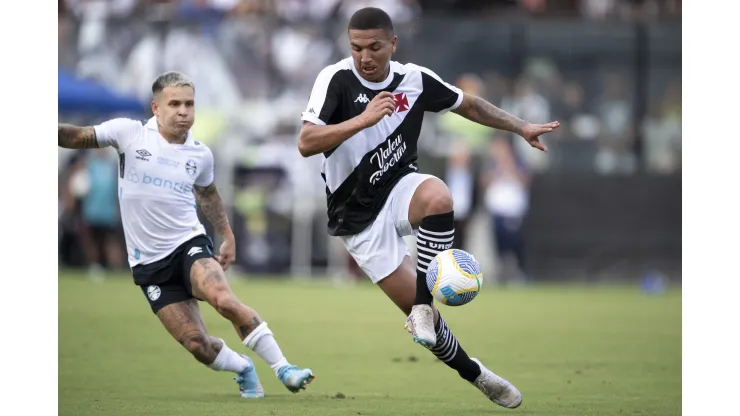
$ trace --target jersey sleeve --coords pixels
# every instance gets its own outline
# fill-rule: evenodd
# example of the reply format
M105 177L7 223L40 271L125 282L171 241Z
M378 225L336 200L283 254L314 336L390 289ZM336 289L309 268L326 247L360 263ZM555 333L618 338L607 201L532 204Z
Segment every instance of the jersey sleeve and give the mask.
M427 68L416 65L414 65L415 69L419 70L421 73L423 84L422 102L426 111L428 111L442 114L455 109L460 105L463 99L463 92L458 88L445 82L435 73Z
M306 109L302 114L302 120L310 122L317 125L326 125L336 109L338 105L340 94L339 96L338 86L335 75L338 72L334 66L330 66L323 69L316 78Z
M128 146L134 139L143 126L141 122L124 118L117 118L102 123L98 125L94 126L98 146L101 148L111 146L115 148L120 152Z
M214 181L214 159L213 154L210 148L206 147L206 151L202 160L201 161L198 174L194 182L194 184L201 187L205 187L211 185Z

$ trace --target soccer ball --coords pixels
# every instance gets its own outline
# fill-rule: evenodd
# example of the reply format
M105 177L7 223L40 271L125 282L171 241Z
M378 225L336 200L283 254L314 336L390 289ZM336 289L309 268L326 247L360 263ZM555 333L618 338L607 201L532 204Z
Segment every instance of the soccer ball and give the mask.
M482 280L482 272L479 264L471 254L465 251L457 249L451 249L438 253L430 263L427 270L427 285L430 292L437 301L450 306L459 306L467 304L475 298L480 291Z

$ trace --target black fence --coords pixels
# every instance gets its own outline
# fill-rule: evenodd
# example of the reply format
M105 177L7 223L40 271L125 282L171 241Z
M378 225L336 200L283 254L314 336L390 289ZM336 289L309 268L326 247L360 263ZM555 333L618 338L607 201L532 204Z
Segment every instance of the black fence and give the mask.
M663 176L639 174L625 177L615 176L610 177L590 175L555 174L535 177L531 191L531 207L524 225L528 265L535 277L551 280L585 280L638 279L647 273L658 272L673 280L681 280L681 225L682 187L680 174Z

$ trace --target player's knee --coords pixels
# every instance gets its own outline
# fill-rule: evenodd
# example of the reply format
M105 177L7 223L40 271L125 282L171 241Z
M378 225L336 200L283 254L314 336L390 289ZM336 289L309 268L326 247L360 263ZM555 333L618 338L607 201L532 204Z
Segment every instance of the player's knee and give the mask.
M437 178L430 178L422 183L415 194L415 198L419 198L420 202L422 201L422 207L423 216L442 214L453 211L453 201L450 190L444 182Z
M212 305L217 312L223 316L228 317L234 315L237 311L239 302L236 298L230 291L226 290L222 290L215 294L212 301Z
M453 211L453 201L449 191L445 186L442 191L442 189L437 193L430 197L427 204L427 208L425 212L426 216L431 215L441 214L448 213Z

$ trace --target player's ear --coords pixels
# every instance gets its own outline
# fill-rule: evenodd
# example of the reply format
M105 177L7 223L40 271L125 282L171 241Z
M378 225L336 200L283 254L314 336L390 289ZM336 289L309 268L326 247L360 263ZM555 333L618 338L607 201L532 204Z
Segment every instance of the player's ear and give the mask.
M392 53L395 53L396 51L397 36L395 34L392 38L391 42L392 44Z
M156 102L156 98L155 100L152 100L151 105L152 112L154 115L158 115L158 106Z

